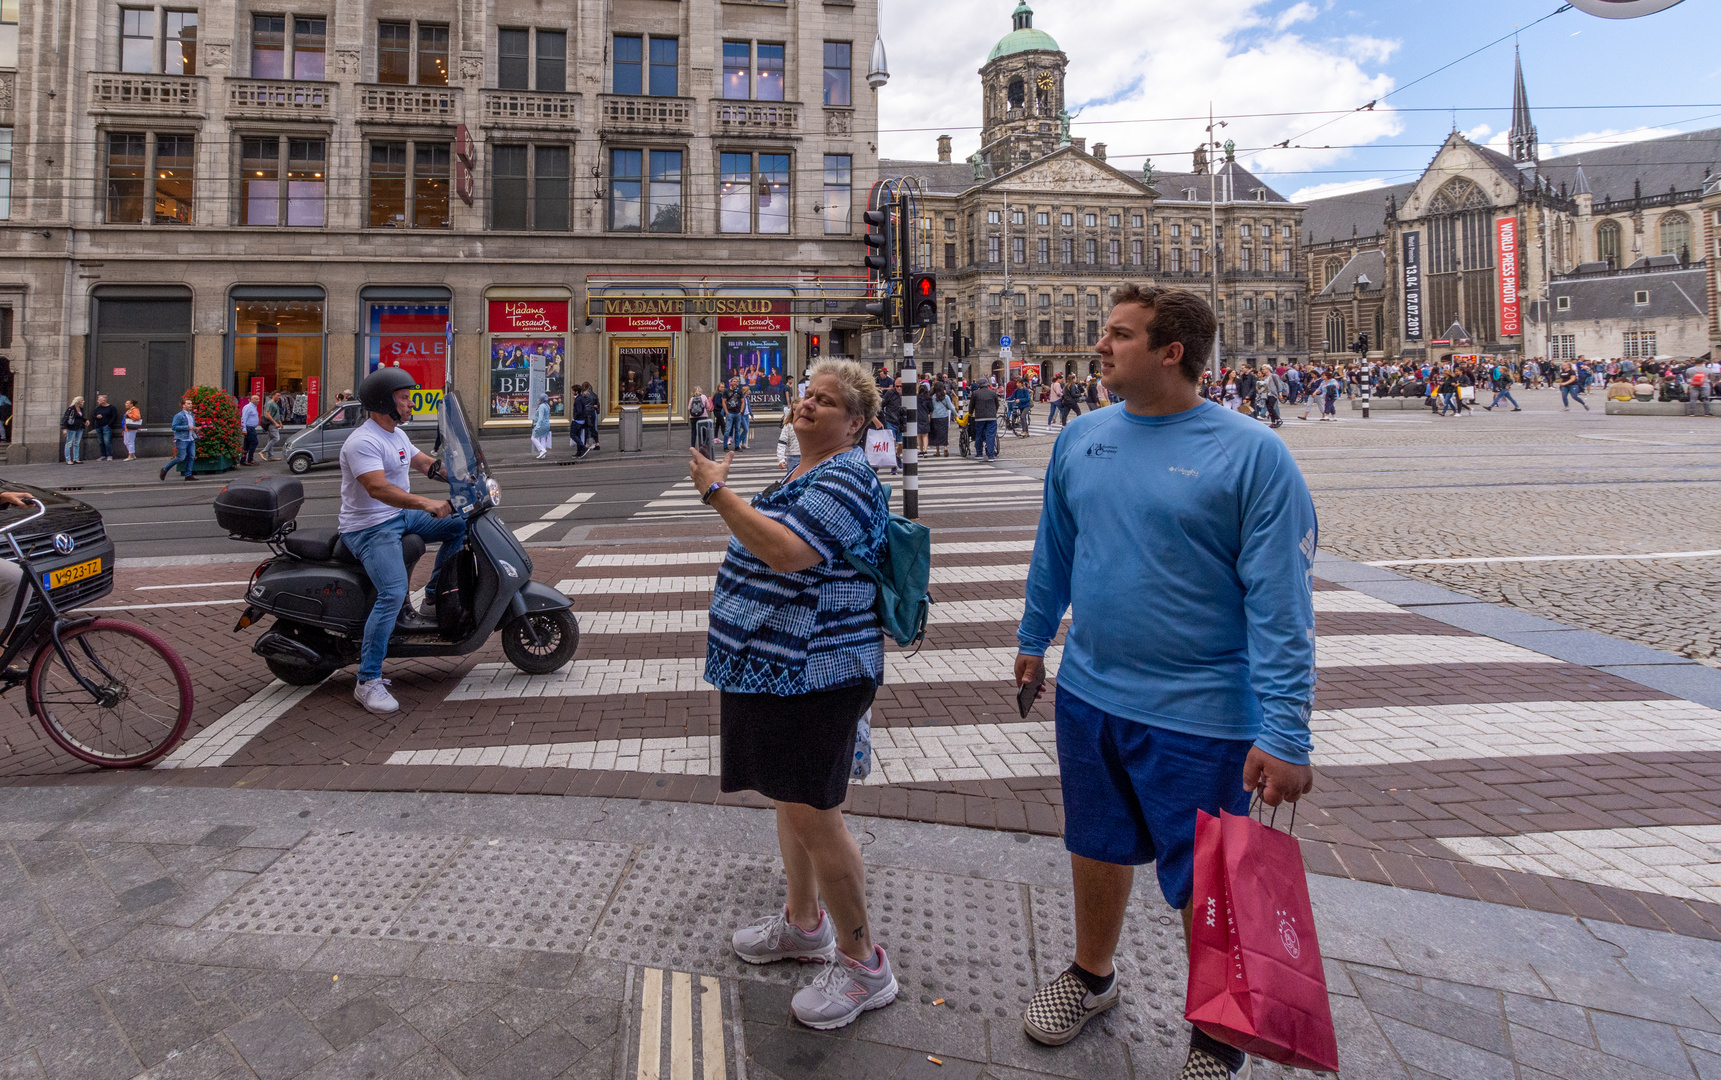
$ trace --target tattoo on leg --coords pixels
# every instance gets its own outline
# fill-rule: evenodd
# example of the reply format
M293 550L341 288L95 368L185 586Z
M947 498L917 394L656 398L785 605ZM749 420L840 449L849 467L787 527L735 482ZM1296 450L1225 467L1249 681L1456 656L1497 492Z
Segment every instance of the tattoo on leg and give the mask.
M865 932L864 923L863 925L855 928L853 932L853 939L856 941L862 940Z

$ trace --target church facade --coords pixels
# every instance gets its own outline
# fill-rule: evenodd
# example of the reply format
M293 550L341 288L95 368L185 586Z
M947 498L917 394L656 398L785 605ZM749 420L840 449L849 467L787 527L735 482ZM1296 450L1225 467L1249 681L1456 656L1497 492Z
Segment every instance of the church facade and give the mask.
M1519 62L1515 69L1512 121L1505 154L1452 131L1416 182L1310 202L1302 229L1301 261L1310 282L1309 334L1317 360L1341 361L1361 334L1368 334L1370 357L1418 359L1458 351L1564 359L1569 336L1556 331L1565 309L1550 310L1567 278L1627 277L1705 259L1701 204L1704 188L1721 164L1721 128L1542 159ZM1636 342L1622 331L1605 356L1636 355Z
M1094 348L1109 310L1109 292L1125 282L1184 286L1209 297L1221 318L1221 358L1289 363L1307 357L1302 317L1306 283L1296 252L1302 211L1235 161L1228 150L1210 166L1205 150L1197 150L1189 172L1158 172L1149 161L1127 170L1107 160L1107 146L1069 135L1071 116L1065 97L1067 58L1050 34L1033 26L1033 12L1025 0L1013 12L1011 30L996 44L979 70L983 108L980 150L964 162L952 160L951 139L939 137L937 160L880 160L880 175L912 177L920 188L917 264L938 271L942 308L939 322L916 349L938 372L1084 376L1098 371ZM885 334L874 333L865 340L863 353L878 364L890 361ZM958 343L971 343L973 352L964 357Z

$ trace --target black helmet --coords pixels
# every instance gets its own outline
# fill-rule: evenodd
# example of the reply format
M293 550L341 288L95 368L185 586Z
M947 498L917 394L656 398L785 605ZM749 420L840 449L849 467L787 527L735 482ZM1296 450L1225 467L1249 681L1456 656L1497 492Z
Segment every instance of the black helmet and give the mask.
M366 411L382 413L391 417L398 423L405 421L396 408L394 397L398 390L416 388L417 384L413 376L402 368L394 367L381 367L365 378L359 387L357 397Z

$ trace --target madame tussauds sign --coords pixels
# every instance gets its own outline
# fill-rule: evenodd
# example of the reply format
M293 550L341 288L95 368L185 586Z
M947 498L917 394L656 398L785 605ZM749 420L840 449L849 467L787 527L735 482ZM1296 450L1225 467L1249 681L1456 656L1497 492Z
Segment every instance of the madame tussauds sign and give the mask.
M655 316L688 317L744 315L792 315L792 302L790 298L698 297L637 297L633 298L593 297L590 302L591 315L622 316Z

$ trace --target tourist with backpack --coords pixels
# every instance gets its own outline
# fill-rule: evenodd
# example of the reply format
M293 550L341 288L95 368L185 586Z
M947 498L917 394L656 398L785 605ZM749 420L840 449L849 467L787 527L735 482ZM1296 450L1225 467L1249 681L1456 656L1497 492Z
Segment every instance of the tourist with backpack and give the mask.
M576 461L586 454L587 434L588 404L582 388L576 386L572 397L568 404L570 419L570 445L576 448Z
M754 790L773 800L787 886L785 905L732 935L732 949L744 962L825 961L819 973L793 996L790 1009L799 1022L822 1031L846 1026L864 1011L888 1005L899 992L886 952L871 937L861 853L840 812L856 762L859 727L883 678L884 659L878 587L855 563L877 568L889 556L892 524L887 495L855 443L879 411L880 393L865 365L826 359L811 366L806 394L792 415L802 461L781 480L749 500L725 485L734 454L715 460L693 450L688 470L702 501L718 513L733 534L712 593L704 678L720 692L721 791Z
M701 443L701 423L708 420L710 409L710 403L700 386L695 386L686 408L690 426L690 445L697 446ZM704 441L709 445L713 440L708 433Z

